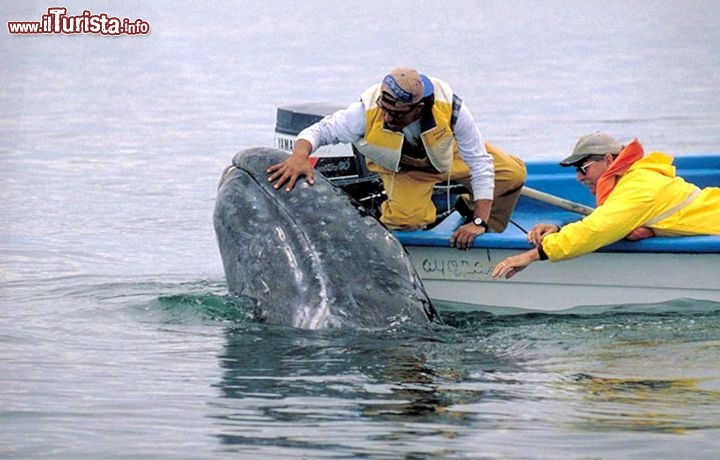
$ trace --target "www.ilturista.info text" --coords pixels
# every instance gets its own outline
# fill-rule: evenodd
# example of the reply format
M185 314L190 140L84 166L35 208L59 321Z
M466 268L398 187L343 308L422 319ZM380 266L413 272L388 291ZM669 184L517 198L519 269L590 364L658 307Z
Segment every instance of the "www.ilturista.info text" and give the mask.
M120 35L147 35L150 31L150 24L141 19L131 20L109 16L107 13L93 14L88 10L77 16L67 16L67 8L61 7L48 8L47 14L43 14L40 21L8 21L8 29L11 34L95 34L115 36Z

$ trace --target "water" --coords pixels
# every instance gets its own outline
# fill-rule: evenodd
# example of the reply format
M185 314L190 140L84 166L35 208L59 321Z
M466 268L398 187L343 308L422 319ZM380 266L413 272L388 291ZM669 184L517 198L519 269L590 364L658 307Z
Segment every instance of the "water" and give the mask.
M464 314L442 305L447 325L433 330L301 331L256 324L242 301L228 297L211 222L217 180L234 153L245 147L272 145L276 106L301 101L350 102L391 67L410 64L449 81L470 106L486 138L524 158L561 158L581 134L601 128L623 139L638 137L647 147L685 155L716 151L720 143L720 9L711 1L673 5L650 2L451 2L439 16L434 2L252 2L87 2L66 2L71 15L84 10L149 22L149 36L16 36L0 31L0 396L0 456L8 458L420 458L714 458L720 445L720 305L684 300L657 305L617 305L559 315L531 314L516 315ZM1 2L0 20L39 20L53 3Z

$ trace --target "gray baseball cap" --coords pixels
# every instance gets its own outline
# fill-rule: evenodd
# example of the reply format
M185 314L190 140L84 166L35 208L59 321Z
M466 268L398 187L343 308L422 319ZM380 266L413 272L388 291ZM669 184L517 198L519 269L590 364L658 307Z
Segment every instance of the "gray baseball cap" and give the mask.
M582 161L586 158L593 155L603 155L610 153L614 155L619 153L623 147L616 139L609 135L598 131L593 133L582 136L577 142L571 155L559 162L561 166L572 166Z

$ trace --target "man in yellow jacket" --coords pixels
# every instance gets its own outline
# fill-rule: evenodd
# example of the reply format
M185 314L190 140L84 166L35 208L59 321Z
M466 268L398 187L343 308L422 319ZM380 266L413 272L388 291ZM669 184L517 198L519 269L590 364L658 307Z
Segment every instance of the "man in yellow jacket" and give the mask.
M596 196L597 208L583 219L560 228L552 224L537 224L528 234L528 239L536 248L505 259L496 266L491 274L493 278L510 278L536 260L562 261L590 253L602 247L622 239L635 240L655 236L720 235L720 187L708 187L703 190L675 175L672 156L659 152L653 152L645 156L641 144L635 139L625 147L608 134L597 132L580 137L572 154L559 164L577 168L577 178Z

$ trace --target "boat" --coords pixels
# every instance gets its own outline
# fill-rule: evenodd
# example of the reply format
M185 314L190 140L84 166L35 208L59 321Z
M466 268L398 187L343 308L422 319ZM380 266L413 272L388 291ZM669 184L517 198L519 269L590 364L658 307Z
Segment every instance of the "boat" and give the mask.
M477 238L472 248L463 251L450 247L449 238L465 218L453 206L456 195L463 191L452 185L436 187L433 198L438 208L439 220L431 228L413 231L392 231L407 250L431 299L458 310L477 310L496 311L497 307L538 311L563 311L580 307L662 303L677 300L720 302L720 236L700 236L665 238L656 237L634 242L620 241L578 258L558 263L548 261L535 263L508 280L491 279L490 274L494 266L506 257L532 248L527 239L527 231L537 223L543 222L563 225L580 219L592 209L594 198L584 186L577 182L574 168L562 168L556 161L526 161L528 174L525 187L507 229L501 233L489 233ZM320 147L310 158L315 168L348 193L361 205L373 209L382 199L382 187L378 178L367 170L363 157L349 144ZM278 107L275 129L276 148L290 152L296 135L304 128L340 108L331 104L305 103ZM676 156L675 163L679 175L700 187L720 185L720 154L698 154Z

